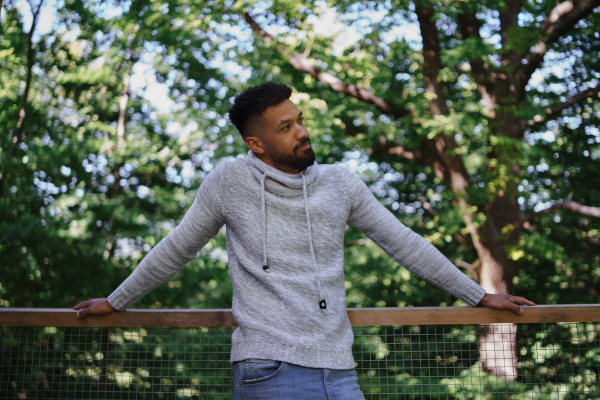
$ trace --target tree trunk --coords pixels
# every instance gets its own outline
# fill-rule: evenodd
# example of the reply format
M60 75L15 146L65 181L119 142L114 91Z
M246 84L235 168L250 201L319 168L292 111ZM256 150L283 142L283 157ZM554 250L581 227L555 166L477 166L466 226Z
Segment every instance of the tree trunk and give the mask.
M463 217L467 226L470 230L473 243L479 257L479 267L472 274L478 278L478 282L488 293L499 294L513 294L514 261L509 259L505 251L507 240L498 237L499 230L505 225L499 225L510 215L517 215L518 207L517 202L503 196L495 199L487 209L489 215L486 222L479 230L474 226L471 215L466 212L466 205L463 198L458 201L464 213ZM490 324L488 325L480 325L478 329L478 340L480 355L479 359L485 372L500 377L509 382L517 378L516 362L516 324Z
M504 250L505 241L496 239L508 220L514 224L518 221L518 204L510 199L511 193L500 192L484 209L488 215L486 223L478 229L473 222L473 217L468 200L467 189L471 183L461 157L449 155L448 151L457 147L453 135L438 135L428 147L444 167L445 172L437 175L446 181L457 196L457 203L462 210L464 219L470 233L481 262L481 271L479 271L479 284L489 293L511 293L514 268L513 261L508 259ZM480 360L485 372L498 376L508 381L516 380L516 354L515 350L516 326L509 324L494 324L479 326L479 336ZM441 67L440 50L438 34L433 18L434 12L433 6L416 7L415 11L419 21L423 43L423 57L424 91L434 95L429 105L429 110L432 117L449 114L442 83L438 78ZM494 106L492 97L488 96L487 106L489 114L493 115ZM491 153L492 159L497 157Z
M98 389L101 393L106 391L107 379L108 360L110 347L110 343L109 338L110 328L103 328L101 331L101 352L103 357L100 364L100 372Z
M119 194L121 188L120 179L120 168L124 165L124 161L122 157L122 152L125 139L125 133L126 115L129 98L129 92L130 74L129 71L125 73L123 80L123 89L119 101L119 115L117 125L117 133L115 141L113 145L108 146L113 148L108 151L115 153L117 161L112 172L114 178L114 182L110 197L114 201ZM117 246L116 239L116 235L114 229L114 215L111 215L109 222L109 240L107 244L107 249L109 253L109 261L113 258Z
M491 324L489 325L480 325L478 330L479 358L485 372L502 378L509 382L517 379L516 332L516 324ZM514 262L507 257L503 248L503 244L495 243L491 240L483 240L481 248L477 248L481 263L481 269L479 273L480 285L489 293L513 293L512 279L514 275Z
M487 215L486 223L478 230L480 240L476 247L481 263L481 269L479 273L479 283L488 293L513 294L514 261L508 258L505 249L508 242L513 235L499 236L502 234L501 229L509 223L515 224L519 217L517 200L508 193L502 193L486 207ZM479 358L485 372L502 378L508 382L514 381L517 377L516 334L516 324L491 324L489 325L480 325L478 330Z
M497 376L508 382L515 381L517 377L516 332L517 328L516 324L489 324L487 325L479 325L478 330L479 358L484 372Z

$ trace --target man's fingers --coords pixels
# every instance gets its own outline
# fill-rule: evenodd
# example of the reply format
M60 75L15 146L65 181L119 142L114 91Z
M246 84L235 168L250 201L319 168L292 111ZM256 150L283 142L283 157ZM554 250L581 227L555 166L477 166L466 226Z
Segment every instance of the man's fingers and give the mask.
M90 307L79 311L76 315L77 318L84 318L91 313L91 307Z
M513 311L518 314L519 314L519 315L523 313L523 311L521 307L517 306L516 308L517 309Z
M535 306L535 303L524 298L522 298L523 303L520 304L523 304L531 306Z
M512 300L511 301L517 304L524 305L535 306L535 303L532 302L523 297L514 297L510 299Z
M517 314L522 314L523 312L520 306L514 302L509 302L509 304L508 308Z
M91 300L87 300L89 301L85 301L78 304L73 307L74 310L85 308L89 307Z

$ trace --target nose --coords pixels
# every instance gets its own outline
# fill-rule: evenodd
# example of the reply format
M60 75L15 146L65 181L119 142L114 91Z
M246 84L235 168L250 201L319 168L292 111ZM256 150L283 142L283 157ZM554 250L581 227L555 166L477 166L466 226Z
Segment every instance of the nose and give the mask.
M301 141L309 137L308 131L304 125L298 125L299 128L296 134L296 140Z

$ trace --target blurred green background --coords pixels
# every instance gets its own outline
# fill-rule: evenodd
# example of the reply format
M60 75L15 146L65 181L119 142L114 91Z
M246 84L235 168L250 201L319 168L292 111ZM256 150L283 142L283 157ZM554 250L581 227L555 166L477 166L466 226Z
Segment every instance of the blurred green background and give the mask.
M88 298L108 296L161 238L174 228L189 206L202 179L220 162L245 154L246 149L236 129L227 122L227 112L235 95L251 85L272 80L294 87L293 101L304 111L319 163L342 163L360 176L398 219L427 239L489 291L518 293L540 304L597 303L600 290L600 195L600 147L598 85L600 75L599 2L509 1L446 1L442 2L380 1L157 1L3 0L0 24L0 307L69 307ZM408 273L353 227L346 237L346 281L348 307L458 305L462 302ZM180 273L137 303L133 308L226 308L232 304L223 229Z

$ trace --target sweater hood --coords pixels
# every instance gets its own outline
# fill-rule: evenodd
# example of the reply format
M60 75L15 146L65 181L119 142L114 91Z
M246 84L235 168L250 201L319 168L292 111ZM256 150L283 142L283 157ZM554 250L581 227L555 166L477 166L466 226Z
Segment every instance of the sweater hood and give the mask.
M289 174L281 171L265 163L261 160L251 151L249 151L245 161L257 182L261 183L264 175L264 184L265 188L268 192L282 196L297 196L303 194L303 178L307 188L315 180L318 174L319 167L316 161L310 166L305 169L301 172L296 174Z

